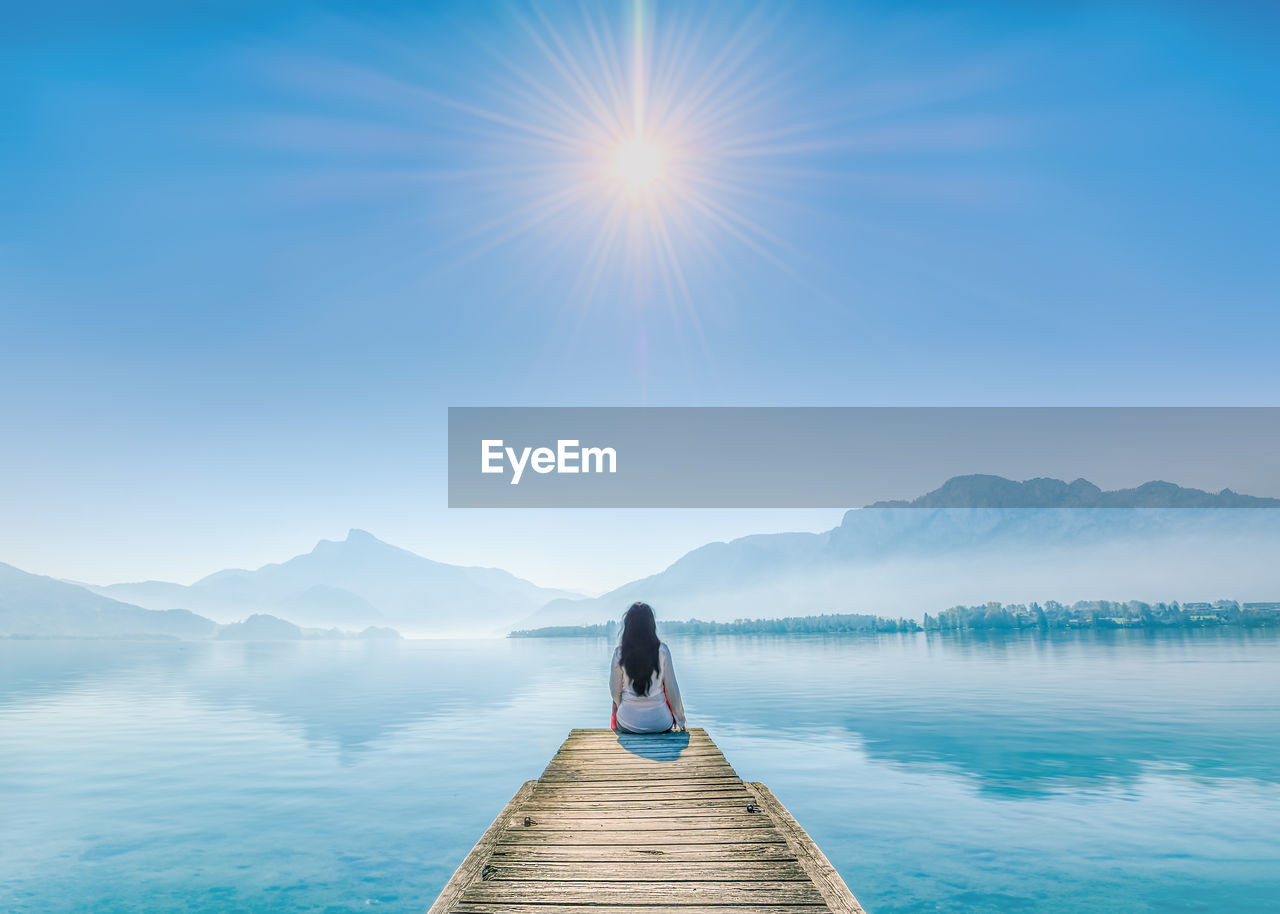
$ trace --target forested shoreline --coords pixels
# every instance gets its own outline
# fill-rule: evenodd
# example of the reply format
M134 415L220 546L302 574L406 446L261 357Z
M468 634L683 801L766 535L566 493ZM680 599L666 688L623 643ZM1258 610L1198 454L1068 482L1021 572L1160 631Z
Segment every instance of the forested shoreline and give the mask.
M659 622L662 635L786 634L828 634L862 632L974 631L1148 628L1199 628L1228 626L1259 627L1280 625L1280 602L1242 603L1232 600L1178 603L1094 600L1065 604L1050 599L1044 603L1006 604L995 602L974 606L955 606L933 615L925 612L923 622L912 619L883 617L870 614L826 614L726 621L676 620ZM560 637L617 637L617 621L591 625L559 626L513 631L508 638Z

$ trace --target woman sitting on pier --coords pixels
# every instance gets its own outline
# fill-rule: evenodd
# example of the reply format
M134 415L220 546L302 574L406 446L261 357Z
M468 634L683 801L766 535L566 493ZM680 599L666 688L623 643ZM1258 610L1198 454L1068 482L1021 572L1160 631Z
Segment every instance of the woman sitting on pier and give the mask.
M613 728L619 732L638 733L651 733L685 729L685 714L668 647L657 637L654 613L646 603L636 602L625 612L620 643L613 656L610 685L614 706Z

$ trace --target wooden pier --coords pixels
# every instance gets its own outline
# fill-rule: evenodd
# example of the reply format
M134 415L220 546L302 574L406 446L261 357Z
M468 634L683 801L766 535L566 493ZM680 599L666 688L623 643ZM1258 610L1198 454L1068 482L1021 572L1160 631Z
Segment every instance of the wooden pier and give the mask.
M675 910L683 914L819 914L863 914L863 909L814 842L763 784L743 782L704 730L650 735L618 734L608 729L574 729L538 779L524 784L461 864L430 909L429 914L637 914L649 910Z

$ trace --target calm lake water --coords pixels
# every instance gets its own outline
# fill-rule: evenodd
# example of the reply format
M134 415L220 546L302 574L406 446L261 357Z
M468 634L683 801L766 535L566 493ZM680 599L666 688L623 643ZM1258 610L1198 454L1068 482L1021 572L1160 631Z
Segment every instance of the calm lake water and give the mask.
M1280 912L1280 639L1275 632L1119 632L992 638L912 635L701 638L670 641L691 724L706 727L744 778L766 782L814 837L870 912ZM606 726L608 646L602 640L565 640L392 643L145 643L0 641L0 911L422 911L522 780L536 778L571 726Z

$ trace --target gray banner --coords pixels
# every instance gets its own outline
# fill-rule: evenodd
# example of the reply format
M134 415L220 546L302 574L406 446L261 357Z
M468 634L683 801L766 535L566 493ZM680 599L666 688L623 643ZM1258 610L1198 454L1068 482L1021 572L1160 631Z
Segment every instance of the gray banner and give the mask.
M1050 477L1070 482L1082 477L1104 490L1127 490L1158 480L1204 491L1198 495L1160 486L1113 494L1078 485L1066 493L1051 485L1009 487L992 480L959 480L917 507L1035 507L1068 499L1073 506L1132 507L1278 507L1280 499L1280 407L1099 408L826 408L589 408L454 407L449 409L449 507L698 508L850 508L891 500L913 501L956 477L980 474L1016 480ZM1262 499L1218 494L1225 489Z

